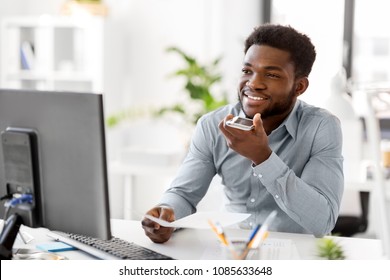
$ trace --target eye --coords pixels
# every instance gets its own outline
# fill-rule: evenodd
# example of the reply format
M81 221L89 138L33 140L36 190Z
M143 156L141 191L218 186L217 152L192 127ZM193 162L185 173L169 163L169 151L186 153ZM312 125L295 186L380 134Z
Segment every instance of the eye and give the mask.
M273 73L267 73L266 76L270 78L276 78L274 79L280 78L280 75Z
M244 68L240 71L244 74L249 74L251 71L248 69Z

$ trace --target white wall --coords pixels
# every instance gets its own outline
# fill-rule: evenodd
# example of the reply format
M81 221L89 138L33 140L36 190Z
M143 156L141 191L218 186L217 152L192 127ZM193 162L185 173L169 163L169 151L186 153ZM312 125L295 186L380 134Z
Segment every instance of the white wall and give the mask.
M53 14L59 14L59 7L66 1L62 0L38 0L34 1L24 0L0 0L0 17L6 16L21 15L39 15L44 13Z
M203 61L211 60L219 55L223 55L225 68L226 84L231 85L228 81L230 77L236 77L243 53L242 40L260 20L259 15L258 1L252 0L246 0L247 5L240 4L236 1L206 0L136 0L128 1L106 1L112 3L110 17L123 23L122 30L117 30L123 37L122 56L125 66L124 96L122 102L122 106L136 105L145 106L169 103L176 99L181 89L181 82L166 77L178 67L180 62L176 56L166 53L165 49L169 46L177 46ZM232 89L235 90L235 82Z
M289 24L298 30L308 35L311 39L316 48L317 53L316 60L309 78L310 84L308 90L299 98L317 106L322 106L324 101L328 98L331 92L331 83L332 79L340 70L342 66L343 50L344 1L334 0L321 1L299 0L290 1L288 0L273 0L273 19L279 23L284 24ZM296 7L305 7L304 10Z
M260 24L260 12L259 1L253 0L246 0L246 6L239 1L230 0L226 1L218 0L164 0L135 0L131 1L109 1L116 4L120 2L120 6L112 5L110 15L114 19L123 24L122 39L121 51L116 53L115 47L109 48L114 56L120 53L123 61L123 94L121 99L110 101L120 107L125 108L129 106L138 107L158 106L171 103L180 98L182 94L182 81L175 79L169 79L168 75L180 66L181 61L175 55L166 53L165 49L170 46L177 46L204 62L209 61L221 55L223 56L222 65L224 80L223 87L228 91L230 100L235 100L237 82L243 56L243 41L255 25ZM179 146L184 147L180 139L181 128L159 122L159 129L155 125L155 121L144 121L147 131L139 128L141 122L136 122L131 128L127 128L126 137L121 139L127 144L144 145L145 149L152 147L157 147L173 150ZM169 177L163 178L153 176L137 176L134 189L135 199L137 205L136 214L142 213L157 202L160 195L170 181ZM115 75L114 71L109 72Z
M106 19L105 44L105 79L104 79L106 115L128 107L148 107L172 103L183 95L182 88L182 81L175 79L169 79L168 75L180 66L181 60L173 54L166 54L165 49L169 46L177 46L204 62L210 61L218 56L223 56L222 67L224 77L223 86L232 101L236 99L236 86L243 56L243 42L254 26L260 24L260 1L256 0L239 1L235 0L105 0L110 10ZM115 158L123 154L122 145L135 144L164 149L185 148L180 139L182 132L180 128L160 121L149 121L133 123L125 127L125 133L119 129L111 129L107 131L109 158ZM47 14L58 15L65 0L0 0L0 20L7 16L34 15ZM136 184L134 191L137 209L134 211L141 213L156 202L159 196L170 180L156 177L150 176L140 176L135 180ZM111 176L111 193L112 215L118 218L122 217L123 197L122 180L116 176Z
M180 61L175 55L166 53L165 49L169 46L177 46L203 61L208 61L222 54L223 60L224 84L233 100L236 96L236 81L243 54L243 41L255 25L260 23L260 5L258 0L246 0L244 5L241 1L229 0L106 0L109 10L105 38L106 50L106 76L105 80L109 113L128 106L141 106L160 105L174 101L180 93L182 82L166 77L179 66ZM10 16L50 14L58 15L65 0L36 0L32 1L18 0L0 0L0 19Z

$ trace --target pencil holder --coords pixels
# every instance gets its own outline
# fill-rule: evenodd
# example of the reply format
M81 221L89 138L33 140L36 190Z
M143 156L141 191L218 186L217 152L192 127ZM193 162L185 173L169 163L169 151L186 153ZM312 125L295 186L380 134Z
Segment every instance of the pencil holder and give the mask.
M247 248L247 240L241 239L232 239L229 245L230 246L220 245L223 246L223 257L224 259L237 260L255 260L260 258L260 255L259 248Z

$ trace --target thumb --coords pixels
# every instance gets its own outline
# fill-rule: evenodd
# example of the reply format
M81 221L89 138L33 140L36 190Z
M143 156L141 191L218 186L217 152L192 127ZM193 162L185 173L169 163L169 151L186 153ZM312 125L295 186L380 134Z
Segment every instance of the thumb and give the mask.
M261 127L262 129L263 125L262 122L261 115L260 113L256 113L254 117L253 118L253 122L256 128L260 128Z
M162 207L161 210L160 214L160 218L169 222L173 222L175 220L175 216L173 210L173 209L166 207Z
M253 117L253 121L255 128L254 130L257 136L258 135L264 134L266 133L264 128L262 118L261 120L261 115L262 114L258 113Z

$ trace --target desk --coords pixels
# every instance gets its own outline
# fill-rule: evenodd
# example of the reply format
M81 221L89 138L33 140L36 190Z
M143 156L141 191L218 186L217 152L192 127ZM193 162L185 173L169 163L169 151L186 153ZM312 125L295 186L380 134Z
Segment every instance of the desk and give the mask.
M113 219L111 224L113 235L126 240L131 241L148 248L170 256L176 259L189 260L200 260L209 246L214 246L217 241L215 234L210 230L185 229L175 232L171 239L164 244L156 244L150 241L144 234L140 221L121 220ZM372 239L349 238L343 237L333 237L344 249L347 259L363 259L365 260L382 259L380 240ZM268 238L289 239L295 243L299 255L299 259L306 260L319 259L316 255L316 243L317 239L310 235L271 232ZM28 248L35 249L35 244L45 243L53 241L45 235L49 230L41 228L39 229L34 229L22 226L22 231L25 231L32 235L35 239L27 245L17 239L14 246L16 248ZM70 259L92 259L92 257L80 251L69 251L60 253ZM227 229L227 235L234 237L248 237L250 231L235 229Z

